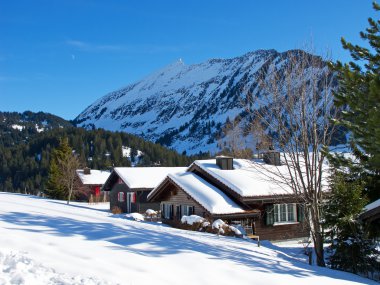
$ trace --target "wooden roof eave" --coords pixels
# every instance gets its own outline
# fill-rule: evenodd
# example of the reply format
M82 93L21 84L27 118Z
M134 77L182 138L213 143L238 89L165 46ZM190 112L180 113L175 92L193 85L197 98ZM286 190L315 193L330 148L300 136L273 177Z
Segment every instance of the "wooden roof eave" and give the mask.
M239 213L229 213L217 214L213 214L214 217L219 218L243 218L258 217L261 215L261 211L259 210L253 210L251 211L247 211Z
M151 192L147 198L147 201L150 202L155 202L156 200L162 192L165 187L168 183L168 177L167 177L155 188L151 190L156 190L153 192Z
M370 220L379 219L380 217L380 207L375 207L377 208L372 209L361 214L360 217L361 220Z
M302 201L302 199L298 197L294 194L274 194L272 195L267 195L249 196L245 196L244 195L243 200L245 203L254 202L270 202L274 201L287 199L295 201L295 202Z

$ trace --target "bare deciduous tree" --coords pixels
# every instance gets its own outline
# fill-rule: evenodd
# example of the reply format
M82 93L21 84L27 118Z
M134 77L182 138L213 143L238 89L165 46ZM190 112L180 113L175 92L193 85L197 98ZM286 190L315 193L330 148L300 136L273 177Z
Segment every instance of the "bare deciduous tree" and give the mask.
M336 130L332 120L337 116L338 112L334 106L332 90L336 87L335 77L323 59L300 50L289 51L282 61L268 66L260 81L260 95L247 94L247 109L251 116L252 129L256 130L255 147L260 148L260 146L268 147L270 141L272 147L282 153L282 160L287 168L287 176L280 172L278 168L272 168L271 179L275 178L279 184L285 184L293 189L294 194L304 201L312 238L314 242L318 266L325 266L323 248L323 240L321 220L321 205L323 197L326 173L325 154L326 149L331 143ZM263 173L269 170L262 168ZM259 130L260 136L256 135ZM255 167L259 167L256 163Z

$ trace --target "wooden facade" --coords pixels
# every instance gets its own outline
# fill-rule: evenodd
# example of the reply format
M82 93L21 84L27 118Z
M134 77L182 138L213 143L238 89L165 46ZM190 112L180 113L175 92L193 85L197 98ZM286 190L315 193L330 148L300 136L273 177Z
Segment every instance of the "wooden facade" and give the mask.
M113 211L114 207L118 207L124 213L130 213L135 212L144 213L148 209L152 209L158 211L160 208L160 202L147 202L147 196L152 189L153 188L129 188L121 179L115 172L112 172L110 177L107 181L103 188L104 191L109 192L110 210Z
M232 200L243 208L245 213L220 215L211 214L186 192L167 177L155 190L154 195L150 195L149 200L154 201L161 202L161 212L165 211L164 205L169 205L174 213L169 217L163 215L163 222L173 224L173 221L180 220L181 213L177 214L178 207L182 205L188 205L193 207L193 214L206 218L211 222L220 218L231 224L241 224L242 226L252 230L252 234L257 235L263 240L279 240L306 237L309 237L309 229L304 219L304 214L299 200L293 195L262 196L252 197L243 197L238 194L213 176L195 164L194 164L187 170L194 173L223 192ZM278 210L275 214L274 209Z
M238 221L245 221L244 224L250 227L254 221L254 218L260 214L256 211L248 211L244 213L220 214L212 214L189 194L168 178L167 177L162 184L158 186L159 190L156 196L149 199L155 201L160 201L161 218L164 223L175 225L180 222L183 215L196 215L204 218L212 222L217 219L222 219L231 223ZM166 213L167 209L170 209L171 213L170 214ZM184 214L184 209L188 211Z

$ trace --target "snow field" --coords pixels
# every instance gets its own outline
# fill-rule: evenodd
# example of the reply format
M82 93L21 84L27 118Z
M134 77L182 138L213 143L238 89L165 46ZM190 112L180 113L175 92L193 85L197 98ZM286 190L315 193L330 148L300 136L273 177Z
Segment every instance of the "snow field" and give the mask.
M67 206L64 201L56 201L18 194L0 193L0 284L161 284L250 284L261 285L282 284L301 285L379 284L375 282L347 273L307 265L306 258L302 262L293 258L292 254L287 254L287 248L258 246L255 242L203 233L174 229L164 225L148 222L138 222L126 219L124 215L113 216L108 210L109 205L105 204L92 205L76 203Z

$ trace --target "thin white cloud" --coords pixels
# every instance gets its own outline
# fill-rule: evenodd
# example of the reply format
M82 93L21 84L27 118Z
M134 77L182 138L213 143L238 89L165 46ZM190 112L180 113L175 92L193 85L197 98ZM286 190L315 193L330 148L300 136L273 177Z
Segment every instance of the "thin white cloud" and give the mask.
M124 49L122 47L122 46L117 45L101 44L96 44L82 41L76 40L68 40L64 43L67 45L71 47L77 48L77 49L85 51L116 51Z
M149 53L154 54L154 53L177 52L191 49L195 49L193 45L167 45L145 44L134 44L130 45L126 44L124 45L102 44L93 43L77 40L70 39L65 41L65 44L70 47L74 48L77 50L89 52L116 52L121 51L131 53Z

